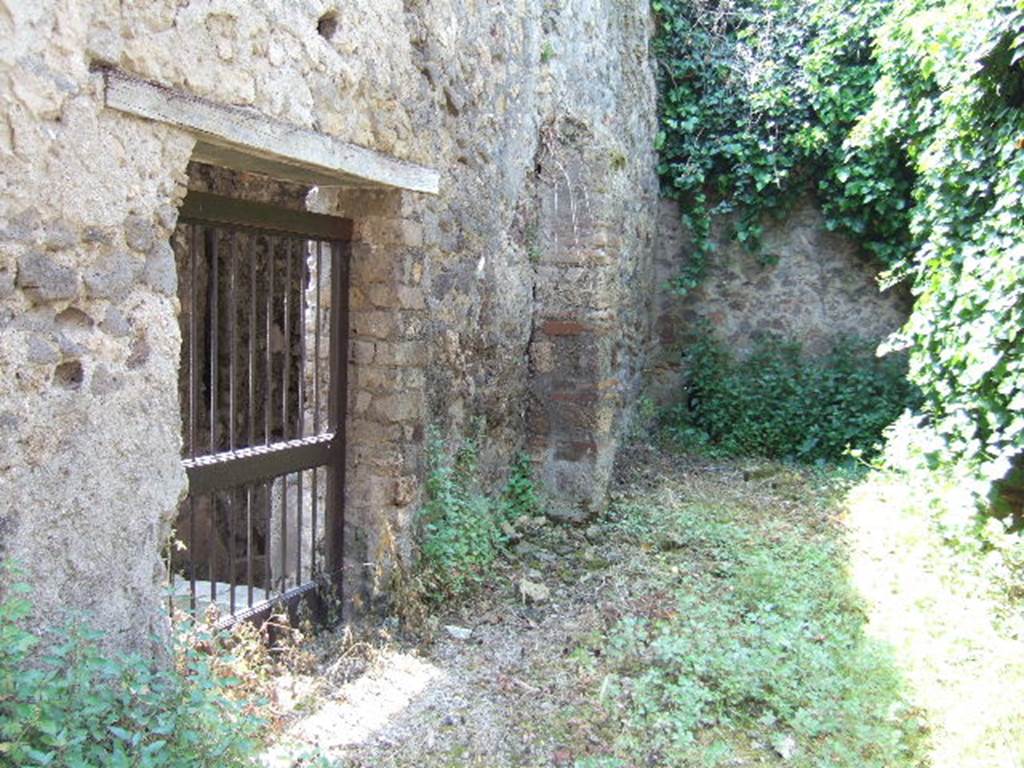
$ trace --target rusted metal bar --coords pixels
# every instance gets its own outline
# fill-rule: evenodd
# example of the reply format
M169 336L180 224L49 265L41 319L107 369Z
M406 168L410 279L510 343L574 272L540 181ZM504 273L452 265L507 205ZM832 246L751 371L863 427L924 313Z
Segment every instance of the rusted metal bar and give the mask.
M313 386L313 434L320 434L320 370L321 296L320 291L322 268L322 241L316 240L315 296ZM312 470L311 532L311 574L316 575L316 544L318 509L318 472L315 466Z
M291 341L292 241L287 239L284 243L285 263L285 281L282 293L284 318L283 316L284 336L282 374L282 439L288 441L290 434L289 424L290 410L288 406L289 398L289 383L291 372ZM280 555L281 573L283 581L282 589L287 590L288 507L288 480L286 475L283 479L281 512L280 541L281 551Z
M195 459L198 440L197 418L198 406L198 319L197 315L198 289L197 271L200 260L196 225L189 225L186 230L189 243L189 379L189 456ZM190 587L190 611L195 617L196 609L196 574L195 551L196 542L195 499L190 492L189 503L189 547L188 551Z
M226 225L238 228L250 228L264 232L268 231L295 236L348 240L351 235L351 221L344 219L302 211L280 208L276 206L231 198L205 192L189 191L181 207L179 216L181 221L194 221L215 225Z
M256 375L256 342L258 306L257 297L257 280L258 254L256 248L256 240L253 238L248 241L251 245L248 255L250 285L247 357L248 378L247 379L248 389L247 393L248 409L247 423L248 427L247 447L255 447L256 393L255 383ZM246 567L247 607L252 608L254 593L254 553L253 548L254 530L253 523L254 489L251 484L246 484Z
M292 282L292 246L291 241L285 241L285 281L282 293L284 316L283 321L284 335L282 377L282 438L286 440L290 438L289 420L290 414L289 403L289 382L291 374L291 316L292 304L291 300Z
M286 591L288 587L287 562L288 496L288 476L286 473L281 479L282 484L281 503L280 537L280 549L279 558L281 591Z
M298 298L299 367L297 378L297 432L300 439L304 436L305 385L306 357L306 332L305 313L306 305L305 298L308 269L308 242L300 241L299 251ZM296 558L296 577L299 584L302 580L303 519L304 515L304 473L300 471L297 475Z
M348 243L331 243L331 263L332 293L330 329L330 385L328 407L329 428L337 435L332 444L333 454L328 465L328 512L325 516L326 565L333 578L335 588L340 592L342 585L344 542L344 490L346 467L345 421L347 405L348 317Z
M264 479L272 478L326 464L331 460L334 451L335 434L329 433L247 448L198 457L183 461L192 491L202 493Z
M265 521L264 530L266 534L264 558L264 572L265 590L268 597L272 592L273 587L270 539L272 533L272 512L274 479L270 479L264 484L265 488Z
M237 276L238 268L238 235L233 228L229 232L229 298L228 302L229 346L228 354L229 380L229 391L228 395L229 407L229 450L234 451L237 446L237 398L238 302ZM237 512L237 490L232 490L229 495L227 508L228 516L228 533L229 609L231 614L235 613L236 585L235 551Z
M238 299L237 292L237 233L232 230L229 234L229 281L228 312L229 348L228 353L229 383L228 401L229 407L229 449L234 451L237 446L236 441L237 404L236 400L237 382L237 351L238 347L237 330Z
M218 447L218 421L217 412L219 389L218 384L219 362L218 346L219 336L219 309L218 304L219 282L219 258L217 238L218 231L212 227L206 229L206 252L210 262L210 277L208 287L208 320L210 344L210 454L216 454ZM210 584L211 602L216 604L216 546L210 546L209 578ZM210 496L211 534L216 536L217 502L216 493Z
M272 441L273 413L272 403L273 381L273 366L272 343L274 282L275 270L275 254L277 239L273 237L267 237L267 257L268 285L266 307L266 332L265 336L266 354L266 387L264 412L265 422L265 443L269 445Z

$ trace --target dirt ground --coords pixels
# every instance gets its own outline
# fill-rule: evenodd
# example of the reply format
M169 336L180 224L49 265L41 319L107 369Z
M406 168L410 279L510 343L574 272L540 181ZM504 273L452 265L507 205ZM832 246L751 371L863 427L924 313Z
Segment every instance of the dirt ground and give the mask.
M314 749L340 765L355 767L528 766L572 766L582 753L598 754L617 724L574 717L580 706L592 701L601 684L573 662L572 654L586 638L605 631L645 599L633 585L643 578L644 552L615 534L612 526L599 519L584 527L557 525L538 518L525 531L487 585L467 602L435 617L435 628L428 642L409 643L391 639L374 644L361 675L337 685L323 684L293 714L282 744L267 762L276 766L295 765L294 755ZM738 487L750 498L741 468L666 455L645 447L633 447L621 462L611 493L612 502L643 489L720 498ZM546 587L550 595L537 603L524 597L520 585L523 580ZM765 501L774 507L791 503L771 489ZM301 699L303 681L291 681ZM330 680L330 670L320 669L320 678Z
M672 455L641 444L624 451L611 492L610 513L583 526L558 525L539 517L522 526L521 536L477 595L431 617L426 635L413 640L391 619L358 642L337 636L322 638L320 658L304 673L278 679L278 704L287 712L279 745L264 760L272 768L307 766L438 768L449 766L603 768L607 766L670 765L644 739L656 735L629 728L632 714L616 703L609 643L628 616L658 622L672 615L673 593L701 570L718 578L717 567L663 523L665 509L712 508L764 535L769 550L779 532L847 541L848 567L864 603L867 635L888 647L907 686L903 709L922 720L925 737L899 766L1017 767L1024 764L1024 710L1015 703L1024 687L1024 664L1010 661L1023 645L1024 617L1017 602L992 599L992 575L984 570L969 578L971 559L956 560L929 520L926 503L901 498L914 489L898 477L871 475L837 494L822 474L768 462L720 462ZM733 766L818 766L813 740L787 747L788 735L773 743L756 729L729 731L730 755L714 764ZM622 736L633 738L631 754L648 754L647 762L623 761ZM978 614L973 622L943 618L968 615ZM836 764L863 766L856 756ZM972 681L987 685L993 693L985 696Z

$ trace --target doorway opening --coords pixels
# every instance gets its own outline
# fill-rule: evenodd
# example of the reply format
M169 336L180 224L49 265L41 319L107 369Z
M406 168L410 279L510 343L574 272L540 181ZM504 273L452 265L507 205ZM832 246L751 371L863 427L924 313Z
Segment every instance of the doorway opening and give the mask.
M178 509L168 561L171 609L203 618L212 607L221 625L265 617L283 602L291 606L306 598L318 603L325 587L340 589L344 524L349 261L352 221L191 190L184 201L172 242L178 264L181 338L179 392L182 405L182 462L189 479L189 493Z

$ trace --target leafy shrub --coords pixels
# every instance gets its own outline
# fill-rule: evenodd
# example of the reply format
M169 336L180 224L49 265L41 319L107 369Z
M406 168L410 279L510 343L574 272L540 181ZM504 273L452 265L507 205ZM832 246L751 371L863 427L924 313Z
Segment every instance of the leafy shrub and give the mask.
M101 648L102 635L74 621L54 632L39 636L22 627L31 610L24 586L13 586L0 608L0 764L23 766L129 766L133 768L253 766L265 723L249 701L237 699L232 690L236 681L217 672L217 659L188 643L173 647L173 665L162 665L138 655L108 656Z
M468 592L479 583L499 553L504 541L502 530L502 505L489 497L481 490L475 442L465 440L450 458L443 440L434 437L429 444L429 468L425 486L426 498L419 517L424 529L420 552L424 580L430 593L439 600Z
M533 477L532 461L527 453L521 451L513 461L510 468L509 476L502 493L502 497L505 519L510 520L515 520L522 516L534 516L540 511L540 500Z
M763 339L748 358L737 361L707 333L685 353L689 376L684 402L665 415L668 434L687 446L729 456L756 455L777 458L794 458L804 461L839 459L848 448L870 451L881 437L883 431L912 401L912 387L906 382L904 365L895 358L878 358L862 345L847 341L819 360L802 357L799 344L770 337Z

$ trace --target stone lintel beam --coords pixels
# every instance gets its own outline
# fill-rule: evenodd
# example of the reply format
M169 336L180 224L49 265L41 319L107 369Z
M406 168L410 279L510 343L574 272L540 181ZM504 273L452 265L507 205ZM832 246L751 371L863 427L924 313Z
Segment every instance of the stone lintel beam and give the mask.
M197 139L193 159L227 168L316 185L374 188L391 188L435 194L439 191L440 175L437 171L339 140L334 137L267 117L256 111L222 104L132 76L114 69L105 70L105 102L107 107L136 116L172 125L194 134Z

